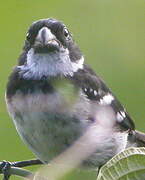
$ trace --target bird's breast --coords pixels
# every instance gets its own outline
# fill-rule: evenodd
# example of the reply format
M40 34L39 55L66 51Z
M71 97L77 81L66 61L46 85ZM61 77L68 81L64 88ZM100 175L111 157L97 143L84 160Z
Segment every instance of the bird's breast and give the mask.
M24 141L39 158L44 161L47 161L61 152L67 148L74 141L81 135L88 125L87 119L84 119L88 116L88 112L86 109L87 106L89 106L87 102L85 102L84 97L80 96L79 99L73 99L67 95L63 96L61 93L55 92L50 94L44 94L40 91L36 93L30 94L23 94L18 91L15 95L10 98L12 99L7 99L7 105L10 115L13 119L17 130L19 134ZM86 106L83 105L86 104Z

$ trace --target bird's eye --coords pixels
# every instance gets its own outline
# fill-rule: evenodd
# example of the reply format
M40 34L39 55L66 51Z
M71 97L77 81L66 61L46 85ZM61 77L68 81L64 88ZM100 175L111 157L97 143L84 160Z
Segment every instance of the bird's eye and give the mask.
M29 40L30 40L30 33L27 33L26 35L26 39Z
M65 27L64 29L64 36L67 37L69 36L69 32Z

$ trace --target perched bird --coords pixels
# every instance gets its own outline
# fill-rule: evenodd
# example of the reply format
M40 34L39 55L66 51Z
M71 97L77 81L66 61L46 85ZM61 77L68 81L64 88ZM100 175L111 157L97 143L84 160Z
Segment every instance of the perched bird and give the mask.
M71 34L66 26L61 22L55 19L49 19L44 19L34 22L30 27L28 31L22 53L19 58L18 63L11 74L7 85L6 96L6 102L9 113L13 120L17 130L22 139L30 148L33 152L42 162L47 163L69 147L80 137L81 137L90 125L101 125L101 116L98 122L97 119L97 109L100 107L108 107L112 110L114 117L112 121L104 123L107 126L112 123L112 130L109 136L105 136L105 128L101 132L104 139L94 153L82 163L91 167L99 167L105 163L116 154L128 147L133 146L145 146L145 135L135 130L134 122L124 108L103 81L88 65L84 64L84 58L82 53L74 41Z

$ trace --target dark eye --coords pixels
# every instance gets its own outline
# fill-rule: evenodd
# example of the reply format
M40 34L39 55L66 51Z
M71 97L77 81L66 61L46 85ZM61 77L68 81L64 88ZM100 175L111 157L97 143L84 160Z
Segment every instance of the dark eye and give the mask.
M65 27L64 29L64 36L67 37L69 36L69 32Z

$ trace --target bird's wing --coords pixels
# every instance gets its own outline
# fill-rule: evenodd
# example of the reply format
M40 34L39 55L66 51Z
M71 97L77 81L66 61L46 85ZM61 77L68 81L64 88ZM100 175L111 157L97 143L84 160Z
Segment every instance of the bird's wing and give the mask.
M130 117L129 115L121 104L116 97L112 94L111 90L107 87L101 78L97 76L89 66L85 65L84 64L84 69L80 70L74 74L73 79L74 83L78 85L76 86L79 86L85 94L87 98L91 101L95 102L100 105L108 105L114 110L116 118L116 121L123 131L124 130L131 130L135 129L135 126L133 121Z

